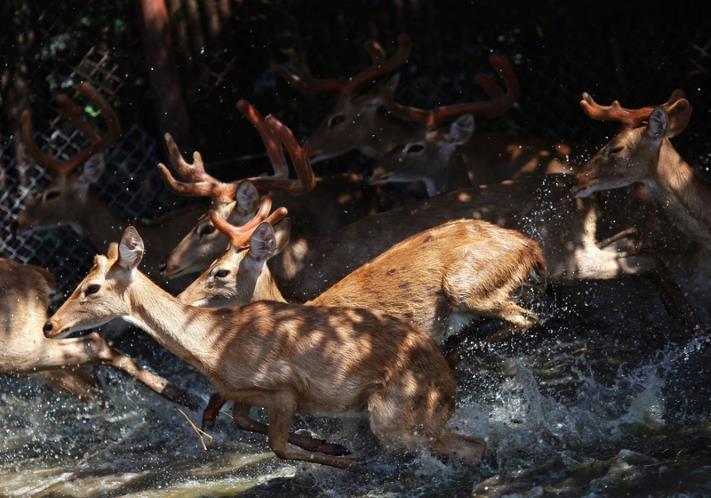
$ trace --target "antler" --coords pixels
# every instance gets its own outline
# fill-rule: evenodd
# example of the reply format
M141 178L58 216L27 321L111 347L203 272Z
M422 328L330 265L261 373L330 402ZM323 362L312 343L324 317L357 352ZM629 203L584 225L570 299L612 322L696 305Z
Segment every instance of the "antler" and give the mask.
M228 182L222 182L206 173L200 152L194 152L192 164L188 163L182 156L170 134L166 133L165 138L171 161L175 169L186 181L177 181L168 168L162 163L157 164L165 181L172 190L181 195L207 197L224 202L230 202L234 199L241 182L251 181L261 194L278 189L297 194L309 191L315 187L315 177L306 153L299 144L289 128L271 115L265 118L248 102L242 100L237 103L239 109L257 129L264 143L275 172L273 176L260 176ZM288 167L282 148L287 150L297 173L298 179L288 179Z
M391 72L406 62L411 52L412 44L410 37L406 34L400 34L398 38L398 51L390 58L386 60L383 48L378 42L372 41L368 42L365 47L371 57L372 65L367 69L346 80L332 79L318 79L314 77L302 58L298 56L294 50L288 51L291 64L297 72L291 72L283 65L274 65L274 70L299 91L306 94L330 93L336 95L340 98L346 98L352 95L365 84Z
M636 109L631 109L623 108L618 100L613 101L611 105L603 106L595 102L589 93L583 92L580 104L585 114L592 119L604 121L616 121L632 127L637 126L647 120L654 110L654 107L644 107ZM678 100L684 97L684 92L680 89L675 89L669 98L661 107L666 110Z
M488 101L459 104L439 107L432 110L426 110L402 105L392 100L385 105L392 113L406 120L417 122L430 129L438 127L443 123L465 113L471 113L476 116L490 118L497 117L503 114L515 103L519 96L520 92L518 80L512 66L506 57L501 54L491 54L488 61L498 72L506 87L505 92L496 82L495 77L478 73L474 80L479 84L490 99Z
M209 214L210 219L216 228L222 232L230 241L231 245L236 248L241 248L247 246L253 233L260 224L264 222L274 225L282 219L287 216L288 212L285 207L281 207L269 214L272 205L272 201L270 197L266 196L261 201L259 210L253 218L243 226L237 227L233 226L215 211L211 210Z
M246 100L242 99L237 102L236 106L241 113L249 120L256 129L262 139L274 171L274 177L288 178L289 174L288 164L283 153L283 149L276 141L272 135L271 129L260 112Z
M80 131L90 140L91 144L66 161L50 156L42 152L35 142L32 136L32 129L31 114L29 110L24 111L22 117L22 138L28 153L37 163L62 174L68 174L94 155L115 143L121 133L118 117L105 99L88 83L84 82L76 87L77 91L82 94L91 102L98 106L107 124L108 130L106 135L102 136L82 118L83 112L70 97L64 94L57 95L56 99L60 109L60 113L69 119L73 124Z

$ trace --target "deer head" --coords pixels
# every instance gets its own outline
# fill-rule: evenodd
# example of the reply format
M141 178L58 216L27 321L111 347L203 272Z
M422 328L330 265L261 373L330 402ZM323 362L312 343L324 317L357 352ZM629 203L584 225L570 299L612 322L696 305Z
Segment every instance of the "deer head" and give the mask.
M118 118L106 100L89 83L81 83L76 90L98 107L107 125L107 133L102 136L82 118L83 112L71 98L64 94L57 95L57 100L61 114L69 119L90 141L89 145L67 160L58 159L43 153L33 140L31 117L29 110L24 112L22 118L22 138L28 153L36 162L54 172L53 180L47 189L27 199L17 219L22 228L45 229L63 225L73 225L77 231L81 231L77 224L90 210L89 187L99 180L105 168L105 164L100 152L111 146L120 137L120 128ZM78 168L83 164L83 169L78 173Z
M413 183L422 182L425 186L427 194L430 197L451 189L450 181L457 172L467 175L455 164L456 160L453 156L458 148L470 140L474 132L474 118L472 114L468 113L459 117L449 126L425 133L421 140L412 141L403 146L397 146L380 158L368 183L375 185L380 185L392 183Z
M124 232L119 244L111 243L106 255L96 255L91 270L70 296L44 326L45 336L49 338L63 338L73 332L98 327L116 318L123 318L129 315L130 304L127 300L126 290L136 277L138 266L144 254L144 246L143 241L134 226L128 226Z
M266 264L267 260L282 250L289 239L290 226L287 220L279 223L287 214L287 210L283 207L266 216L271 206L271 200L266 196L262 201L260 212L253 220L241 227L236 227L230 224L216 212L211 212L210 217L217 228L231 243L223 255L211 264L209 268L177 297L183 302L195 306L204 306L215 307L246 304L258 300L271 300L284 301Z
M576 176L576 184L574 191L578 197L586 197L597 191L619 188L640 182L650 185L656 174L662 145L670 139L683 131L688 124L692 109L681 90L675 90L667 102L657 107L645 107L638 109L625 109L616 100L610 106L602 106L596 103L588 93L584 93L580 104L587 117L598 120L619 122L625 127L589 160Z
M166 134L166 141L173 166L187 181L177 181L164 164L158 165L168 185L177 193L184 195L209 197L211 201L210 211L218 214L238 226L247 223L255 214L259 205L260 194L273 190L282 190L297 195L311 190L315 185L315 178L304 149L299 145L291 130L273 116L262 117L255 108L245 101L240 101L237 106L256 128L262 139L274 171L273 175L248 178L228 183L221 182L206 173L199 151L194 153L192 165L181 156L177 146L170 136ZM161 267L161 275L170 278L202 270L221 254L227 243L222 233L217 231L209 215L202 216L197 224L181 241ZM288 165L283 151L286 147L299 179L288 179Z
M475 79L489 97L487 101L457 104L426 110L402 105L392 100L385 104L392 114L419 127L417 131L412 133L407 142L396 147L381 158L375 168L371 183L378 184L412 182L421 182L425 184L428 195L432 196L462 184L458 181L463 178L466 184L466 165L457 159L455 153L459 147L470 140L474 131L474 116L488 118L500 116L514 104L519 95L519 85L513 68L505 56L493 53L489 58L490 64L494 67L506 86L505 91L496 82L495 77L479 73ZM445 126L447 122L451 122L450 126Z
M411 52L412 42L407 34L401 34L398 38L399 50L391 57L386 59L384 49L377 41L366 42L365 48L372 60L371 67L347 79L342 80L314 78L310 70L302 58L293 50L289 51L291 70L282 65L275 65L274 70L297 90L305 94L332 94L338 99L335 108L322 122L305 144L310 153L310 159L314 162L341 155L353 149L359 149L367 155L378 156L392 147L388 133L379 134L375 137L372 130L377 130L384 112L383 103L391 99L399 80L397 74L384 84L379 83L366 93L358 93L367 85L392 72L405 63Z

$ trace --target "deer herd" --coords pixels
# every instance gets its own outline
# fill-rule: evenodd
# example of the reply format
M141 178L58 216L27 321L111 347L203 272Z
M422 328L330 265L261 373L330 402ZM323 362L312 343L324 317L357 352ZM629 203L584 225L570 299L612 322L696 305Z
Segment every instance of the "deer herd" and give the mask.
M69 96L58 96L59 111L88 139L90 145L67 160L46 155L33 141L30 111L24 113L22 131L27 154L55 175L48 189L27 200L16 221L24 229L41 230L67 224L106 253L97 255L86 277L49 319L47 309L54 277L43 268L0 259L0 314L4 327L0 340L0 373L26 373L87 400L99 395L100 385L85 365L96 362L117 368L168 399L196 409L203 405L202 399L173 385L115 350L96 332L68 339L74 332L93 329L121 317L208 378L215 391L204 409L203 425L212 426L221 407L232 400L235 423L242 429L267 434L270 448L280 457L356 470L360 463L341 446L290 431L295 413L367 412L373 434L391 451L425 450L475 466L487 448L483 439L454 432L447 424L455 409L456 383L451 369L456 360L457 338L477 331L476 323L487 318L501 321L499 331L476 339L502 342L539 324L535 306L547 286L636 276L651 277L668 306L696 327L703 326L666 267L673 256L688 263L690 251L706 251L711 245L711 187L698 179L669 141L688 126L692 107L679 89L663 105L626 110L618 101L603 107L585 92L579 105L590 119L619 122L623 128L580 169L569 163L575 147L534 138L475 133L474 119L499 117L515 104L520 92L515 70L504 56L494 53L488 60L498 76L479 74L475 80L488 99L424 110L394 101L399 69L409 58L412 40L401 34L397 52L389 58L375 41L365 46L373 62L369 68L345 80L315 78L302 59L292 52L288 63L274 68L294 89L305 94L336 96L336 107L302 146L288 127L273 116L264 117L247 101L238 101L237 108L259 133L274 173L224 183L207 172L199 151L188 162L169 134L164 136L171 165L157 164L167 185L177 194L206 199L145 226L132 226L92 191L105 169L103 154L121 135L118 118L104 98L86 82L78 85L77 92L96 105L107 125L103 135L83 118L81 109ZM310 165L356 150L375 160L368 177L353 172L317 177ZM250 418L251 407L265 408L268 425ZM630 187L600 203L593 193ZM189 286L166 282L199 273Z

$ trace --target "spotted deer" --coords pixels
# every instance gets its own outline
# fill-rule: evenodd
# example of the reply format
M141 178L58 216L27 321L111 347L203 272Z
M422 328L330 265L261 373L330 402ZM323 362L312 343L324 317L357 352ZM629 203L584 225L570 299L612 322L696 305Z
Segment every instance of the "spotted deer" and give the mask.
M173 168L184 180L178 181L164 164L158 165L168 186L179 195L210 198L210 209L236 225L241 225L252 219L258 208L260 195L270 192L277 201L287 206L292 213L300 218L295 225L292 239L296 247L306 247L310 240L333 231L367 215L374 213L384 205L384 200L377 188L364 185L362 176L353 173L317 178L312 169L306 153L298 143L291 130L273 116L263 117L248 101L240 100L236 106L256 128L265 146L273 171L273 175L255 177L228 182L223 182L206 173L200 152L193 153L193 163L186 162L170 135L165 136ZM193 228L172 251L162 267L163 276L171 278L203 270L222 253L228 242L213 225L208 215L204 214ZM286 148L297 175L295 179L289 179L289 168L284 152Z
M311 306L356 306L383 313L405 321L430 333L439 344L475 318L495 318L507 321L511 326L486 339L496 341L527 330L538 322L538 316L534 312L521 306L517 300L530 304L545 287L545 266L540 245L515 231L501 228L487 222L472 220L457 220L425 231L400 242L347 276L314 299L304 304ZM234 227L214 212L210 214L214 224L231 241L226 253L218 259L178 297L182 302L196 306L223 307L246 304L262 300L286 302L265 263L283 248L288 237L289 225L279 224L279 236L272 226L287 214L286 208L280 208L265 219L271 207L271 199L264 198L258 215L245 227ZM203 417L203 425L212 426L220 408L227 400L214 395ZM447 361L456 362L457 352L452 352Z
M31 116L29 111L24 111L22 119L22 136L28 154L38 163L54 173L50 186L42 192L28 198L17 218L20 228L36 230L44 230L62 226L70 226L81 236L87 237L95 248L105 247L128 223L104 200L95 193L91 187L99 181L106 167L101 153L117 141L121 133L118 117L106 100L89 83L81 83L76 90L97 107L106 123L108 129L103 136L82 118L83 110L68 96L62 93L57 96L60 112L89 139L90 144L67 160L51 156L41 151L32 136ZM159 264L177 241L179 234L188 229L203 210L203 206L190 206L165 216L143 227L147 240L153 241L151 254L147 258L147 268L150 273L157 274Z
M485 448L484 440L457 434L445 426L454 411L456 386L452 373L435 342L429 334L406 323L363 308L309 306L263 301L240 307L218 309L192 307L182 303L156 285L138 269L144 250L143 241L134 227L127 227L119 244L112 244L106 255L97 255L95 266L44 327L45 336L57 338L119 318L130 321L152 336L164 347L195 367L210 380L219 395L241 404L266 407L269 416L268 437L270 448L281 458L309 461L346 469L357 469L357 462L351 458L302 449L289 444L289 431L295 413L368 411L371 429L385 446L394 450L427 449L437 455L456 456L472 466L480 461Z
M83 337L55 341L47 339L42 332L47 316L50 290L55 285L53 276L46 270L0 257L0 287L3 291L0 301L0 374L17 373L31 375L55 387L60 388L86 400L95 398L98 393L98 380L83 367L90 364L105 364L123 372L169 400L183 404L194 409L200 406L201 400L176 388L164 379L140 367L130 358L114 350L96 332Z
M361 78L359 74L348 80L315 79L301 58L291 51L291 70L282 65L276 66L277 72L297 90L306 94L335 94L338 98L335 108L321 123L306 142L313 162L331 158L356 150L377 160L370 184L381 185L392 183L422 183L429 196L472 185L490 183L527 174L571 172L568 162L572 147L563 143L551 143L537 138L475 133L474 118L498 118L514 105L521 93L515 71L506 57L497 53L489 55L489 62L503 81L505 90L498 85L494 76L478 73L475 80L490 100L446 105L427 110L404 105L396 101L394 94L399 82L398 74L385 81L378 81L368 91L357 93L376 78ZM405 62L411 51L412 41L405 35L400 35L398 52L384 64L384 51L377 42L370 42L365 46L373 58L373 67L388 68L377 76L392 72Z
M667 102L659 106L634 109L623 108L617 100L607 107L596 103L588 93L584 93L580 105L587 116L595 120L614 121L623 125L623 129L604 146L576 175L575 195L583 199L595 192L620 188L636 183L645 185L661 207L688 237L708 250L711 246L711 187L696 176L693 169L674 148L670 139L684 131L690 120L692 107L681 90L675 90Z
M518 305L516 299L523 288L531 290L531 283L540 290L545 280L545 267L543 254L539 245L519 232L478 220L456 220L424 231L397 243L375 258L357 269L315 298L304 303L313 306L355 306L385 313L406 321L428 332L440 343L471 317L498 318L509 322L520 330L526 330L538 321L535 313ZM264 198L258 215L246 228L233 226L215 212L210 213L213 223L231 241L228 250L185 290L178 296L181 301L198 306L234 306L262 300L286 302L265 262L285 247L289 228L281 229L278 240L272 225L288 213L282 207L255 228L254 224L270 210L272 200Z

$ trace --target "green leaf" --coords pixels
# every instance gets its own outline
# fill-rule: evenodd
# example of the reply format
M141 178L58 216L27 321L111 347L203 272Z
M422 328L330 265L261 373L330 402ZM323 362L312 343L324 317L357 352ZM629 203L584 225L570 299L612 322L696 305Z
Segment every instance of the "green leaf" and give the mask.
M94 118L98 117L101 113L102 112L98 109L94 108L92 105L88 104L84 107L84 112Z

